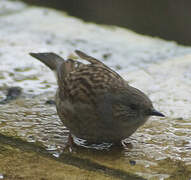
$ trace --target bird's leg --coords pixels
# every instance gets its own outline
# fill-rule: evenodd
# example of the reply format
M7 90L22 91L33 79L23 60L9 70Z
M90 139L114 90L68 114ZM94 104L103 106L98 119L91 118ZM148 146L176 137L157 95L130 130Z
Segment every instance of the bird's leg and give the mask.
M118 142L115 142L113 145L113 146L119 148L121 148L124 149L122 148L127 149L132 149L132 147L133 147L131 143L126 141L127 140L122 140Z
M72 136L70 132L69 133L68 140L64 148L64 150L67 149L70 151L68 152L73 152L74 141Z

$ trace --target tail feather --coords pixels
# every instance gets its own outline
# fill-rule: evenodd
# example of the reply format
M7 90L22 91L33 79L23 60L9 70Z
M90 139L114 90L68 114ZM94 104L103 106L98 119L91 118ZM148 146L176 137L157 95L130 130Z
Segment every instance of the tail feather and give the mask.
M75 53L81 58L86 60L92 64L97 65L104 67L108 70L114 74L119 78L121 78L121 77L118 73L114 71L103 63L97 59L91 56L90 56L79 50L75 50Z
M50 68L50 69L55 71L60 64L63 63L64 59L57 55L57 54L50 52L46 52L48 53L29 53L31 56L39 60Z
M93 64L98 64L99 65L106 66L106 65L97 59L91 56L90 56L79 50L75 50L75 52L80 58L84 59Z

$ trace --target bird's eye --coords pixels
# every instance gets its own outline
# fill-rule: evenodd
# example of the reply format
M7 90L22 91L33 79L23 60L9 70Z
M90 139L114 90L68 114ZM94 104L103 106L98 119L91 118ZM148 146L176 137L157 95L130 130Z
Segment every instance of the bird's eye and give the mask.
M137 108L138 107L134 104L130 104L130 108L133 110L136 110Z

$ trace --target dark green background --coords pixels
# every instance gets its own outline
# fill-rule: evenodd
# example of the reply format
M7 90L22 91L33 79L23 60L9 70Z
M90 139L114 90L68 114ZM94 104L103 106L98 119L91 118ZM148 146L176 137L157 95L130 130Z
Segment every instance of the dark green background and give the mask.
M24 0L24 1L32 4L46 6L66 11L71 15L76 16L85 20L98 23L116 25L129 28L137 32L142 34L146 34L163 38L169 40L174 40L182 44L191 45L191 0L96 0L32 0Z

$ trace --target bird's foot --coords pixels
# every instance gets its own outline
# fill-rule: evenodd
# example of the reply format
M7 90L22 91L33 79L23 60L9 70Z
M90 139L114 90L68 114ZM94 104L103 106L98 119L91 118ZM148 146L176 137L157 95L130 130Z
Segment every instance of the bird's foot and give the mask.
M125 149L132 149L133 147L132 143L128 142L124 140L123 141L122 139L121 144Z

